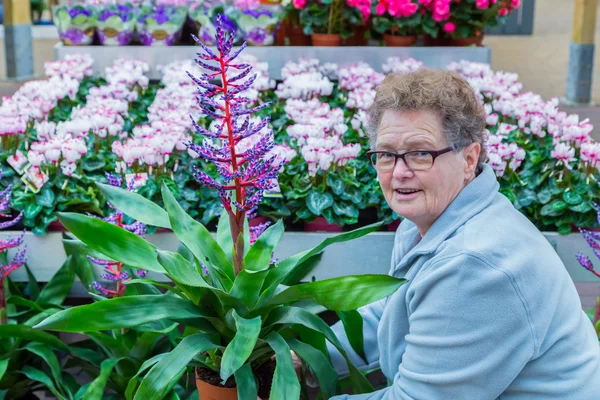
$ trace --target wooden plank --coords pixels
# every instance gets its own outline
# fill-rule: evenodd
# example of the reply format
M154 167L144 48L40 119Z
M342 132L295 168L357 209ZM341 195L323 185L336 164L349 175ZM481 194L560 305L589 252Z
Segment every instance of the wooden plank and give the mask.
M24 25L31 24L31 15L30 2L22 0L3 0L4 8L4 25Z

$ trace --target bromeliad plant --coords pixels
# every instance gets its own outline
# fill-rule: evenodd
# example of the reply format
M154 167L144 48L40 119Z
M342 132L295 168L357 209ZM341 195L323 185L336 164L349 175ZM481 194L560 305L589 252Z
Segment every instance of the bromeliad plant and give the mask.
M163 251L136 235L110 223L80 214L61 214L60 220L80 241L79 246L93 256L111 259L131 266L166 274L174 285L152 282L168 291L161 295L134 295L105 300L59 312L39 324L36 328L61 331L84 332L131 328L154 321L174 321L185 327L183 338L173 350L151 360L139 372L141 382L134 399L161 399L189 366L198 367L203 376L211 370L217 381L225 383L234 377L239 399L255 400L259 393L254 374L275 355L276 363L270 393L272 399L298 399L301 387L294 370L290 349L315 371L325 399L333 395L339 390L338 376L330 363L325 343L330 341L346 358L355 393L371 391L372 387L363 375L350 362L338 339L324 321L314 314L328 309L345 314L350 341L356 352L364 357L361 317L355 309L394 293L405 281L385 275L368 275L341 277L317 282L295 284L315 266L320 254L328 245L358 238L378 229L380 225L373 225L326 239L319 246L279 261L273 260L273 251L284 234L281 220L264 231L251 245L246 213L259 203L264 191L273 187L279 166L275 157L263 158L273 145L272 132L259 134L269 121L250 122L251 114L268 105L247 109L241 93L252 85L253 77L242 83L235 83L251 73L251 67L234 61L245 45L232 52L233 34L224 32L219 21L217 28L217 53L199 43L203 50L196 61L210 72L193 79L200 89L199 105L202 111L219 121L214 130L198 129L206 138L203 144L190 146L216 165L221 177L215 180L199 170L194 171L195 178L218 191L224 208L215 239L204 226L185 213L169 189L163 185L162 192L165 209L138 195L116 187L103 186L102 191L111 204L134 219L150 225L172 229L182 244L178 253ZM252 147L238 152L239 143L260 134ZM226 73L235 69L240 72L234 77ZM261 385L261 396L266 398L265 387Z
M596 256L600 259L600 237L600 233L583 228L579 228L580 232ZM600 295L596 301L595 309L591 309L587 312L595 327L599 339L600 341ZM595 275L600 278L600 272L596 270L590 258L581 252L579 252L576 257L580 264L586 269ZM597 217L600 224L600 207L594 202L594 206L598 212Z

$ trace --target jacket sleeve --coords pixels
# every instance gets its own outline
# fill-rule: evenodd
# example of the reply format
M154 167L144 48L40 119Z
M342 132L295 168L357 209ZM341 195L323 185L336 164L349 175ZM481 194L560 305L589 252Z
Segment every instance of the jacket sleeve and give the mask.
M360 370L367 370L379 367L379 352L377 338L377 330L385 304L385 298L366 306L358 310L363 318L363 328L364 348L367 359L367 363L353 350L349 342L341 321L338 322L332 326L332 330L336 334L348 356L354 365ZM331 343L327 342L328 349L331 357L332 364L337 372L342 377L349 374L347 363L341 354Z
M397 373L391 386L371 394L336 396L336 400L473 399L487 399L498 398L535 354L535 333L527 304L510 271L490 264L478 255L461 253L450 258L440 260L418 274L407 292L407 305L409 312L409 332L405 338L407 346Z

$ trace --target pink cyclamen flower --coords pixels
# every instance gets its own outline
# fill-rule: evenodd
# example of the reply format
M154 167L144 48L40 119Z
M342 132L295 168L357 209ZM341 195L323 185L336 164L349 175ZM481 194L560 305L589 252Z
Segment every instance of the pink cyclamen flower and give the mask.
M555 147L551 152L552 157L561 161L564 165L568 167L568 162L576 161L575 154L575 149L567 144L560 142Z
M486 9L488 8L490 4L489 0L476 0L476 8L481 9Z
M499 8L498 15L502 17L503 17L508 15L509 11L507 8L501 8L500 10Z
M303 9L306 7L307 1L308 0L293 0L293 4L294 8L299 9Z
M444 32L451 34L452 34L456 31L455 30L456 27L454 22L448 22L444 24L443 28Z

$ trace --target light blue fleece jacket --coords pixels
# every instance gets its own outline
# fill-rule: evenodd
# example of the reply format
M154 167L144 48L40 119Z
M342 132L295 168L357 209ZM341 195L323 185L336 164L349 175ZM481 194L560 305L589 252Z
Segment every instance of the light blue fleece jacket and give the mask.
M410 280L391 296L360 310L364 320L364 339L368 365L352 350L339 323L333 328L356 366L363 370L380 367L392 385L370 394L335 396L335 400L386 400L417 399L429 400L504 399L600 400L600 347L591 322L583 311L574 285L561 260L542 234L498 192L499 186L491 168L485 164L483 172L460 193L421 239L415 225L407 220L403 221L396 234L390 275ZM348 370L339 352L329 345L334 366L340 375L347 375Z

